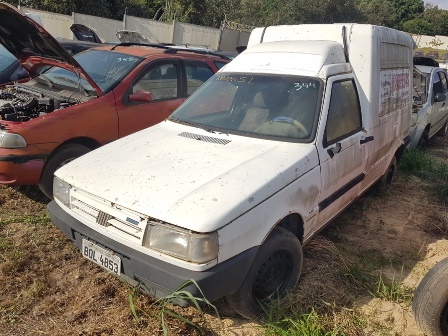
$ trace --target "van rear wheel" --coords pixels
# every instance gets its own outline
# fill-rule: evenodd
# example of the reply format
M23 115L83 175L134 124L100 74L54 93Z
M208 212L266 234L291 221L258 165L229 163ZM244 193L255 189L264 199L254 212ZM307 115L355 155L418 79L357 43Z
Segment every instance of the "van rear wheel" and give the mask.
M298 281L301 272L303 261L302 247L298 238L293 234L287 230L281 227L276 227L260 247L253 263L250 268L242 285L237 292L226 297L229 304L238 314L248 319L257 320L263 316L265 306L274 299L284 297L288 292L294 288Z
M84 145L76 144L67 144L56 150L57 151L48 158L43 170L40 181L38 185L40 189L49 199L53 199L53 180L55 171L59 168L73 160L85 154L92 150Z
M395 156L394 156L391 161L385 173L380 179L377 183L376 187L376 191L380 194L384 193L389 188L393 181L395 174L397 166L397 161Z

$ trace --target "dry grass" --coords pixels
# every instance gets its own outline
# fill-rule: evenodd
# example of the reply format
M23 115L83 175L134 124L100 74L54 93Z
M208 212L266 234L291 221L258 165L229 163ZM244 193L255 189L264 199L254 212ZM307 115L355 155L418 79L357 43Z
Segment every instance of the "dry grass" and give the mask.
M206 334L219 335L258 335L273 331L277 335L303 335L299 328L315 328L316 335L420 335L410 312L410 293L431 266L448 254L447 231L447 206L433 192L429 181L400 173L391 190L382 196L367 194L355 203L304 248L304 271L297 288L271 310L271 325L261 326L238 318L223 299L215 303L222 317L221 321L216 318L214 312L206 309L206 322L202 320L200 312L193 308L171 307L176 313L204 328ZM5 336L22 335L162 335L161 324L153 298L145 295L137 295L134 302L140 314L138 320L133 317L127 297L133 292L128 286L82 257L77 249L49 220L45 212L46 201L36 187L17 189L0 186L0 333ZM167 317L171 335L199 335L198 330L174 318ZM430 153L436 153L438 160L448 162L447 139L436 138L431 144Z

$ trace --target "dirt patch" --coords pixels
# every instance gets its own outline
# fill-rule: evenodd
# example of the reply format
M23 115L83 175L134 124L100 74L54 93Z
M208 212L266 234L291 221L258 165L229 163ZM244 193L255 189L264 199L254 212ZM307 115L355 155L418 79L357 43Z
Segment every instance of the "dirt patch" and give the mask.
M305 247L304 271L297 288L282 303L282 307L293 314L308 313L314 309L326 322L344 326L347 335L422 335L415 324L411 310L412 291L429 269L448 254L448 207L434 193L429 182L407 174L398 174L392 188L384 195L379 196L369 193L356 202L317 237ZM49 221L45 210L46 200L35 187L17 189L2 186L0 192L0 328L1 335L163 335L160 310L152 298L142 294L134 296L134 303L139 319L134 319L128 297L134 293L132 288L83 258L74 245ZM173 307L173 311L201 326L207 334L232 336L237 335L259 335L264 333L263 326L239 318L223 299L215 302L222 319L216 318L212 310L205 307L205 321L197 309ZM435 137L428 151L435 159L448 164L448 139ZM178 319L165 317L172 335L200 335L199 331Z

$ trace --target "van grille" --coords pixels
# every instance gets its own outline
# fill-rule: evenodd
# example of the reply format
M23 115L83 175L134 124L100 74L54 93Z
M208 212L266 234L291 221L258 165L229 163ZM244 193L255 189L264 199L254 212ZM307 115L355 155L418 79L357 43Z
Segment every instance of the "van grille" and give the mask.
M72 210L91 224L100 226L117 235L132 242L142 245L144 234L147 224L147 218L144 216L127 209L121 208L108 202L78 189L75 188L71 190L71 201L70 205Z

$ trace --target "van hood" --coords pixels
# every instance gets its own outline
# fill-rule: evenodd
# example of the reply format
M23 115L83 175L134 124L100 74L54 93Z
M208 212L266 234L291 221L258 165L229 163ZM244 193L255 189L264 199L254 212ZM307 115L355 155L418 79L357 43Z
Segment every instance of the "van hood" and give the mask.
M162 123L111 143L67 164L58 170L55 175L73 186L88 192L113 204L119 205L148 216L197 232L212 232L224 226L262 202L319 164L315 144L301 144L251 138L227 134L209 133L201 129L182 125L169 121Z
M0 3L0 42L9 52L15 56L32 77L38 75L38 70L45 66L57 66L82 74L99 95L103 94L101 90L72 56L61 46L59 42L41 26L32 19L16 10L14 7L4 3Z

